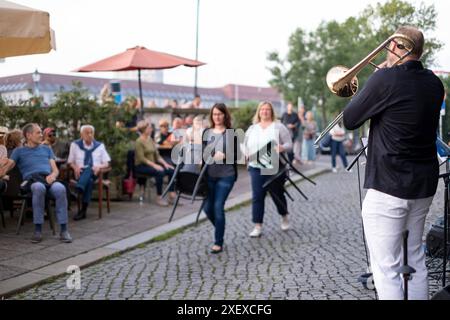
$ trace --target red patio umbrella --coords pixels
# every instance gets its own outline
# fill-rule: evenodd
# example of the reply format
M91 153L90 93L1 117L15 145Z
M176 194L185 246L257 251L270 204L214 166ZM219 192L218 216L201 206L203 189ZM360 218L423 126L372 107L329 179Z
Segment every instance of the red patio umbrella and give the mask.
M205 64L205 63L195 60L188 59L166 53L150 50L144 47L136 46L136 47L128 49L126 51L74 70L75 72L114 71L121 71L138 70L139 91L141 104L141 113L143 110L143 105L141 77L141 70L170 69L182 65L190 67L197 67Z

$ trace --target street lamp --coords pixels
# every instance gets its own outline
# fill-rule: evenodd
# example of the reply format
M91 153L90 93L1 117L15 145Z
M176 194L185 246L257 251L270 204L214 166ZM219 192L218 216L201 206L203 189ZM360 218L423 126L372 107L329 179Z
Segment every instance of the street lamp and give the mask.
M200 0L197 0L197 8L196 27L196 47L195 60L198 61L198 45L199 39L198 41L199 35L199 12ZM195 67L195 76L194 93L194 97L198 95L197 81L198 79L198 67Z
M41 77L37 69L36 69L34 73L33 72L32 77L34 84L34 96L39 97L39 82Z

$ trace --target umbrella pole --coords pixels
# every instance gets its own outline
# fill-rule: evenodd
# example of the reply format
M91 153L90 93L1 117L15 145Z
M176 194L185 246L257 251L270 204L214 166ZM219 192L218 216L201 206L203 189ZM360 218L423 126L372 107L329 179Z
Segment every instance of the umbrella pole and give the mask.
M144 103L142 93L141 73L141 69L138 69L138 81L139 87L140 103L140 118L143 119L143 113Z

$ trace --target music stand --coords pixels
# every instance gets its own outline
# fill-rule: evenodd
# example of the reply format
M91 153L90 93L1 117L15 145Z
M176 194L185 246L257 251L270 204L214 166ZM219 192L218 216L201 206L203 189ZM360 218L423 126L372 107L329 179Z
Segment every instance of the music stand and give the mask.
M411 274L415 273L417 271L415 269L408 265L408 242L409 230L405 230L402 235L403 239L403 265L397 269L398 273L403 275L404 300L408 300L408 283L412 278L411 279Z
M438 177L443 179L445 188L444 195L444 237L443 241L442 264L442 287L444 288L446 285L447 267L449 254L448 250L450 245L449 240L450 239L449 232L449 204L450 206L449 199L450 171L450 148L439 136L436 141L438 156L441 160L444 159L440 165L446 164L446 172Z

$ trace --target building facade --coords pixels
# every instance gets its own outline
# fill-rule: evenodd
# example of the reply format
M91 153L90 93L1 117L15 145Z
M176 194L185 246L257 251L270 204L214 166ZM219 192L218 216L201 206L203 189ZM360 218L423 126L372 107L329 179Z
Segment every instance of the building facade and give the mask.
M129 96L139 97L139 90L137 80L112 80L101 78L41 73L33 79L33 73L4 77L0 77L0 94L3 100L10 104L17 104L21 101L27 100L36 95L42 96L45 104L51 104L55 99L55 94L61 91L70 91L73 87L73 83L79 81L88 91L93 98L100 99L100 93L105 84L109 84L113 82L120 82L122 100ZM198 88L198 92L201 97L203 108L210 108L214 103L223 102L230 106L238 106L243 103L251 101L271 101L276 109L281 112L284 107L284 103L280 94L274 88L263 87L243 86L234 84L230 84L223 87L215 88ZM165 107L169 100L176 100L180 106L193 100L194 97L193 88L189 86L183 86L143 81L142 84L144 107L151 105L158 107Z

